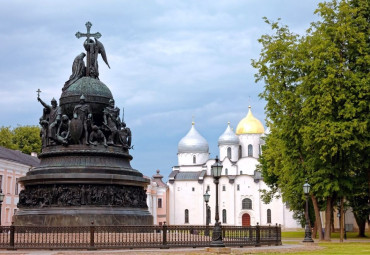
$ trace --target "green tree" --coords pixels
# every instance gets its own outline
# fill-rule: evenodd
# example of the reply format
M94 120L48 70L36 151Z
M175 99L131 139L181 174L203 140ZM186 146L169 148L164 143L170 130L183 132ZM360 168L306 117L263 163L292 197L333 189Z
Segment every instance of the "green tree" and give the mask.
M41 146L40 129L38 126L19 126L13 129L10 127L0 127L0 146L10 149L23 151L22 152L30 155L32 151L40 154L42 145Z
M2 126L0 129L0 146L11 149L17 149L17 147L13 142L12 137L13 139L13 132L11 128L12 127L6 127Z
M19 126L13 130L14 133L13 138L13 142L16 146L17 144L18 149L24 153L29 154L31 154L31 152L35 152L40 153L42 147L40 135L40 128L37 126Z
M259 70L255 77L257 81L263 80L265 84L264 92L259 95L267 101L266 112L272 134L267 138L263 156L261 160L261 166L266 182L275 190L280 189L284 198L297 210L301 204L302 184L307 176L312 187L311 197L315 210L316 222L320 225L319 205L321 201L325 201L326 214L325 239L330 240L333 205L337 199L342 200L352 194L354 187L351 177L361 175L369 172L369 143L370 127L369 86L370 82L369 73L370 60L369 53L369 2L364 0L336 1L320 4L316 12L321 17L320 21L312 23L306 35L301 37L290 32L286 26L281 26L276 22L265 20L276 33L272 35L263 35L259 41L263 45L259 60L252 61L252 65ZM369 179L359 179L369 185ZM274 151L278 147L278 152Z

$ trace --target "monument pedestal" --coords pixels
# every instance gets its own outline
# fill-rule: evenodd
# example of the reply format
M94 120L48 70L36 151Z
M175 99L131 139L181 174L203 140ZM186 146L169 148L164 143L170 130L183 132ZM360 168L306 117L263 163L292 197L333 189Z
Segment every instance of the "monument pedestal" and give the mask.
M120 225L153 225L153 218L147 209L145 189L149 182L141 173L131 167L129 162L132 157L120 147L113 147L76 145L64 146L58 145L51 147L46 147L40 155L41 161L40 166L31 170L21 181L25 188L20 195L19 204L19 209L13 219L15 225L30 226L89 226L93 221L95 226Z
M28 226L89 226L93 221L95 226L131 225L153 225L153 216L145 209L130 208L88 207L71 207L69 208L53 208L31 209L24 209L15 215L14 218L15 225Z

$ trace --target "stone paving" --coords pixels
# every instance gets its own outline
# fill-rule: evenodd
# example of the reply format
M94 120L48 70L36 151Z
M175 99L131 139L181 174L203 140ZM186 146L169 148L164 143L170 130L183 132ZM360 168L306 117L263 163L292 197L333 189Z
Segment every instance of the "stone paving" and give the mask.
M73 250L20 250L14 251L0 250L0 254L29 255L27 254L38 255L85 255L89 254L110 255L132 255L137 254L142 255L146 254L155 255L195 255L199 254L210 255L217 254L215 253L207 252L205 248L172 248L167 250L159 249L146 249L124 250L99 250L93 251L81 250L79 251ZM250 247L240 248L231 248L231 254L253 254L270 252L277 253L285 254L290 252L305 251L313 251L318 250L323 248L316 246L305 246L301 244L286 244L288 245L276 246Z
M152 255L199 255L197 254L206 255L213 255L217 253L206 252L206 248L183 248L159 249L153 249L113 250L96 250L94 251L82 250L15 250L17 251L0 250L0 254L19 255L83 255L132 255L136 254L141 255L149 254ZM283 246L273 246L251 247L238 248L232 247L231 250L231 254L247 254L274 253L287 254L285 253L304 251L312 251L312 255L318 250L324 249L317 245L317 240L315 240L315 244L311 246L306 246L301 243L301 239L293 238L283 239ZM343 241L346 243L353 242L370 242L368 239L351 239ZM284 242L298 242L295 244L284 244ZM339 239L332 239L332 242L339 242Z

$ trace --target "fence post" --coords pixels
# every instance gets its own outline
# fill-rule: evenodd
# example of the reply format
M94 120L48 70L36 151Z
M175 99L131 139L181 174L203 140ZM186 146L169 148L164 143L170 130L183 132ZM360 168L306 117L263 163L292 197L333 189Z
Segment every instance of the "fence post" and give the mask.
M14 241L15 237L15 228L14 223L13 221L10 227L9 245L9 248L6 250L16 250L15 247Z
M278 244L278 245L282 245L281 234L281 224L279 224L278 229L278 235L277 233L278 237L278 242L277 240Z
M90 230L90 245L88 249L89 250L96 250L95 246L95 242L94 238L95 234L95 228L93 220L91 223Z
M258 247L262 246L261 245L260 242L260 227L258 222L257 221L256 230L256 242L255 246Z
M271 246L272 244L272 232L273 228L272 230L271 224L269 224L268 233L268 246Z
M275 246L278 246L279 244L279 228L277 223L276 222L275 233L276 235Z
M163 237L162 241L162 245L161 249L168 249L169 247L167 245L167 229L168 225L167 227L165 220L164 223L162 226L162 234L163 232L162 239Z

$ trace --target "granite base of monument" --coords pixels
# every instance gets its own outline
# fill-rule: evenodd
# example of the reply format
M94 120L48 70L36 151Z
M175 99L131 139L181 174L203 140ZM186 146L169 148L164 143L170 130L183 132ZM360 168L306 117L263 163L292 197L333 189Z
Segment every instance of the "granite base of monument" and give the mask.
M111 208L107 207L101 208L98 207L84 208L75 207L77 208L39 209L28 209L22 210L22 213L15 215L14 218L16 225L27 226L90 226L92 221L97 226L128 225L153 225L153 217L147 210L134 208Z

